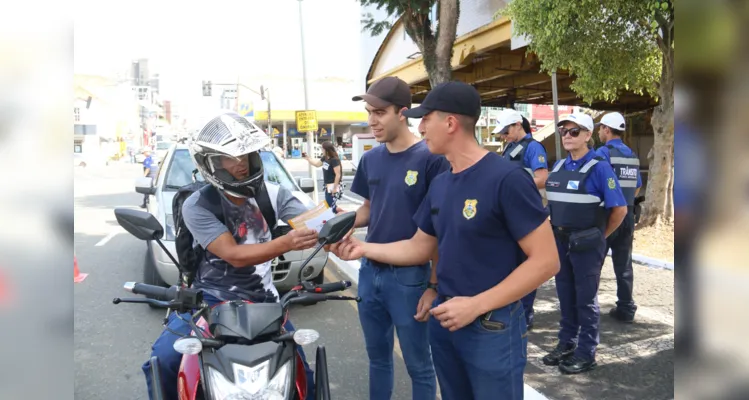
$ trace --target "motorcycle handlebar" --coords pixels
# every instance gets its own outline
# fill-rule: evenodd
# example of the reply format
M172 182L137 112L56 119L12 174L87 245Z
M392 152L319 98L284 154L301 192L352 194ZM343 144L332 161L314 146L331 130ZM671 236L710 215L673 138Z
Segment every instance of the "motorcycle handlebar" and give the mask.
M124 289L134 294L144 295L157 300L170 301L175 299L177 294L177 287L173 286L168 288L140 283L132 282L128 282L124 284Z
M316 286L313 291L315 293L324 293L322 294L336 292L345 290L351 286L351 281L341 281L339 282L325 283Z

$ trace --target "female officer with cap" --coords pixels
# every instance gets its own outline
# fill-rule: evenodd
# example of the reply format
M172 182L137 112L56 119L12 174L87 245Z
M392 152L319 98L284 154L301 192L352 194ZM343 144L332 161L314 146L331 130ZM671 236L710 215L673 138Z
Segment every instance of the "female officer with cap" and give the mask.
M625 128L625 119L619 112L613 112L603 116L599 125L598 138L605 144L596 151L598 155L610 163L617 177L628 206L628 211L624 220L617 230L607 240L607 246L612 252L612 260L617 283L617 300L616 307L610 310L609 316L620 321L629 323L633 321L637 307L633 299L633 280L632 253L635 219L634 211L635 205L634 201L642 185L640 173L640 161L638 155L623 142L621 137Z
M599 339L599 308L597 300L601 268L605 257L606 243L605 239L620 225L627 212L626 201L610 164L596 155L587 145L595 125L591 117L582 113L570 115L562 119L559 124L564 149L569 153L566 159L557 161L548 178L546 184L551 220L561 263L561 268L555 279L561 312L559 339L556 349L542 358L545 365L558 365L561 372L571 374L584 372L596 367L595 354Z
M492 133L501 135L508 144L502 153L503 158L523 168L530 174L544 201L546 203L545 183L548 176L547 156L546 151L542 144L534 139L530 131L530 126L525 119L517 110L507 109L500 113L497 126ZM537 291L534 290L522 299L528 331L533 328L534 312L533 306Z
M521 299L559 271L559 261L550 224L538 191L528 173L499 156L482 148L473 135L481 104L480 96L475 88L461 82L447 82L434 87L419 107L402 112L408 118L422 118L419 128L431 153L445 155L453 168L434 178L424 199L414 217L419 229L411 238L392 243L363 243L352 237L332 248L343 260L364 257L395 265L412 265L427 262L435 249L440 253L437 267L437 295L429 322L429 341L443 400L486 399L514 400L523 398L523 377L527 354L527 332ZM526 256L525 260L513 256L521 253Z

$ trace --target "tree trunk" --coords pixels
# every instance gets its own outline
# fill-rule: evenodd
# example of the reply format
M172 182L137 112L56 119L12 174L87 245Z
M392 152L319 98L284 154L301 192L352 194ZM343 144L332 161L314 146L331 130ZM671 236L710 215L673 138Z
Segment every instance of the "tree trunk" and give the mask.
M668 222L674 222L674 212L673 195L673 191L675 176L672 168L670 175L670 177L667 189L667 200L665 214L665 220ZM672 153L672 159L674 157Z
M674 85L673 76L673 50L663 52L662 74L659 87L660 105L655 108L651 120L654 131L653 157L650 161L646 198L640 223L640 227L652 226L667 219L667 200L669 196L668 190L670 178L672 173L674 142L674 106L673 89Z
M440 0L438 4L439 18L436 35L432 33L432 22L427 14L423 14L416 12L405 12L404 27L407 33L417 46L421 52L424 64L428 74L430 83L432 87L451 80L452 68L451 63L459 13L459 5L458 0Z
M439 21L437 29L435 53L436 61L432 69L427 68L431 86L433 87L441 83L447 82L451 80L452 72L451 60L453 55L453 47L456 37L457 23L459 19L459 4L458 0L439 0L438 7L438 15Z

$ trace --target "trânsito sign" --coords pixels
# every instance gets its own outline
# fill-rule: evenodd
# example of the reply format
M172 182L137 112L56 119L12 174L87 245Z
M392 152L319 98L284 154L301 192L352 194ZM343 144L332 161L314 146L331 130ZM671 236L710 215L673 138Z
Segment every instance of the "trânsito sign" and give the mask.
M296 126L298 132L316 132L318 129L318 122L316 116L316 111L310 110L303 111L296 111Z

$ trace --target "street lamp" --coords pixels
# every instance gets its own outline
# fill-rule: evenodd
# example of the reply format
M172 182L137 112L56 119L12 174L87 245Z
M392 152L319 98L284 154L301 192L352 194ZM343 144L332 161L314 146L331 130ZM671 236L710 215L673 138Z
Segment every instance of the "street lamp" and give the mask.
M309 111L308 102L307 80L306 71L306 63L303 24L302 0L298 0L299 20L301 45L303 77L304 99L304 109ZM318 203L318 186L316 176L316 172L313 166L309 163L309 175L313 182L313 198L315 203ZM314 137L313 132L307 132L307 139L308 149L307 153L310 157L314 155L314 144L313 146Z

